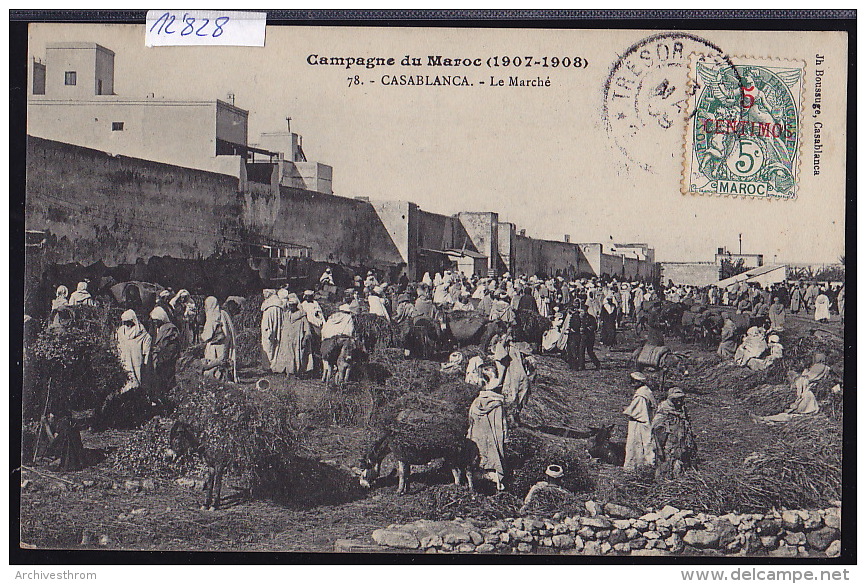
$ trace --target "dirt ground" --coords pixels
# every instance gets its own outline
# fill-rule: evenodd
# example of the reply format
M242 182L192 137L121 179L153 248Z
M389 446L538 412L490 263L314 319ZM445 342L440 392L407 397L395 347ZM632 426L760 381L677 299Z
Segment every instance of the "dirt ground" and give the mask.
M323 425L307 427L291 490L295 495L289 502L258 501L233 503L217 511L201 511L202 490L169 480L142 481L115 473L104 457L128 436L128 431L110 431L82 436L94 463L80 472L58 473L44 466L22 468L21 511L21 543L42 548L81 548L155 550L207 550L315 552L333 551L337 538L367 539L373 530L395 523L442 516L449 506L465 510L468 501L478 509L494 512L513 508L515 495L470 494L464 488L449 485L450 472L434 467L413 477L409 495L398 496L393 480L372 491L362 490L348 468L356 464L368 438L365 429ZM612 350L597 347L604 369L572 373L558 356L539 356L539 374L524 414L525 423L569 426L579 428L615 423L614 440L625 441L627 422L621 412L632 396L627 382L629 349L638 346L632 332L620 332L618 346ZM771 429L750 421L751 404L743 402L729 387L701 388L684 373L676 382L688 393L687 403L696 433L702 465L726 466L740 462L767 440ZM588 468L599 475L595 492L585 495L603 499L624 475L621 469L596 464ZM839 322L821 325L789 314L788 327L803 333L814 327L842 336ZM302 405L314 403L322 390L320 382L312 380L294 383ZM712 353L670 340L673 350L690 352L690 359L713 360ZM223 494L233 494L231 479ZM573 448L584 448L584 441L576 440ZM251 383L256 378L248 371L246 378Z

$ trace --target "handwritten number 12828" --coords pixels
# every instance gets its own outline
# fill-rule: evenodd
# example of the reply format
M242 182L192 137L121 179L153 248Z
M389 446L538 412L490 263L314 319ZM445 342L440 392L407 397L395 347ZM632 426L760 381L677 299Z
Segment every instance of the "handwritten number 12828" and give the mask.
M217 38L223 34L225 25L230 21L230 17L224 16L211 20L207 18L201 18L197 19L185 12L182 19L178 23L176 16L169 12L165 12L151 25L150 32L156 31L156 35L171 35L176 33L182 36L188 36L193 34L200 37L209 37Z

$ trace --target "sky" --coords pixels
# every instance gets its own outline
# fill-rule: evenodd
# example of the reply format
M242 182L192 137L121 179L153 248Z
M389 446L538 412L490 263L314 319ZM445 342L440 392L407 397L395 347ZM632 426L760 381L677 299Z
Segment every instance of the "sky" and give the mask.
M259 133L284 130L289 115L293 131L302 135L306 157L333 166L335 195L387 200L408 200L431 212L494 211L533 237L561 240L568 233L573 241L647 242L656 249L657 261L710 261L719 246L736 252L740 233L745 253L764 253L765 261L835 263L844 252L844 213L846 38L843 33L694 31L698 36L733 54L784 59L805 68L802 146L798 197L788 202L681 194L685 119L676 119L668 131L649 130L652 120L644 119L626 154L612 137L604 118L605 80L619 58L654 31L602 30L450 29L313 27L267 27L266 47L145 47L142 25L31 24L30 54L44 59L46 43L61 41L94 41L115 51L115 93L122 97L210 100L235 95L235 105L250 111L249 138L254 143ZM399 62L406 54L426 60L431 55L488 59L493 56L581 57L589 61L587 67L400 67ZM816 67L823 70L823 156L820 176L811 174L811 115ZM465 75L473 87L385 86L383 76L402 75ZM310 54L325 56L396 57L398 66L370 68L308 65ZM550 87L490 87L491 77L508 82L508 76L551 81ZM685 92L687 67L660 70L672 92ZM815 66L815 54L824 55L822 66ZM363 84L349 86L356 74ZM655 84L660 78L648 76L644 81Z

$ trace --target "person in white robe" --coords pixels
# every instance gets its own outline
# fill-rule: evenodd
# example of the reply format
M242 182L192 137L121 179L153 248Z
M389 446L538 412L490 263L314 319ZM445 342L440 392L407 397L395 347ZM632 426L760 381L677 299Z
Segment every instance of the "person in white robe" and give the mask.
M121 326L116 330L115 338L121 363L129 376L128 381L120 391L124 393L142 386L145 370L149 363L152 345L152 337L141 323L133 310L126 310L121 316Z
M284 301L274 290L265 290L263 302L261 306L262 315L261 328L261 343L266 362L262 364L265 366L266 370L270 370L275 359L279 348Z
M390 317L388 309L383 298L384 290L381 286L376 286L368 296L367 300L369 305L369 312L382 317L389 321L390 321Z
M646 376L640 372L633 372L630 376L633 383L637 387L631 402L622 412L628 417L628 427L625 454L625 461L623 466L624 470L635 470L640 467L653 465L655 459L652 441L651 422L658 406L655 398L651 390L646 384Z
M94 306L95 302L88 290L88 283L84 281L78 283L76 291L70 295L68 304L71 306L80 305Z
M830 301L825 291L821 291L814 300L815 310L815 316L814 314L815 321L829 321L830 317Z
M488 382L472 403L469 410L469 426L467 437L476 445L479 455L479 467L486 476L494 481L499 492L505 489L503 482L505 477L505 443L507 430L503 411L505 399L503 395L494 390L500 384L500 380L492 370L487 371Z

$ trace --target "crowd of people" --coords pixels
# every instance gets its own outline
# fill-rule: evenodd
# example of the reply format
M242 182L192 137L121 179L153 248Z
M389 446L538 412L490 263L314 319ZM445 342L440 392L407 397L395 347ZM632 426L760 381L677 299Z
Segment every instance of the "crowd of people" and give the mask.
M469 438L479 446L482 468L501 490L506 473L504 446L509 426L520 425L520 414L529 397L537 366L531 345L514 337L518 311L530 311L550 320L551 326L541 338L541 352L561 352L573 370L583 370L587 360L599 369L603 366L594 349L596 336L608 349L617 345L617 332L626 320L638 321L649 303L665 301L687 305L699 304L721 306L721 337L717 354L751 370L765 369L784 356L779 334L784 330L786 313L813 312L816 320L826 321L833 310L844 318L844 287L799 282L775 284L768 288L739 282L726 288L620 281L615 278L546 278L505 275L498 277L467 276L457 270L425 275L416 283L403 276L396 282L380 282L373 271L355 277L353 287L345 290L335 311L326 318L318 299L337 291L331 270L324 270L316 290L307 289L300 296L286 289L264 289L261 310L261 371L303 377L317 370L332 351L339 350L341 340L356 336L355 318L363 311L399 325L434 319L443 312L470 312L501 325L487 353L467 360L458 350L442 366L442 372L458 372L465 382L480 388L469 410ZM121 393L142 387L156 406L173 385L177 362L184 349L204 347L203 374L238 382L236 317L240 310L238 299L230 297L221 304L215 296L206 297L200 314L188 290L158 292L153 308L146 316L130 308L123 312L115 337L118 355L129 377ZM630 374L635 387L633 399L624 412L628 420L625 469L653 466L662 475L677 475L693 464L696 447L682 389L672 387L658 404L643 372ZM811 387L829 373L821 355L816 355L814 366L790 378L798 393L794 404L783 413L756 421L777 422L818 411ZM68 306L95 304L86 282L79 283L74 293L60 285L52 302L52 315L58 315ZM745 318L750 325L741 342L737 333Z

